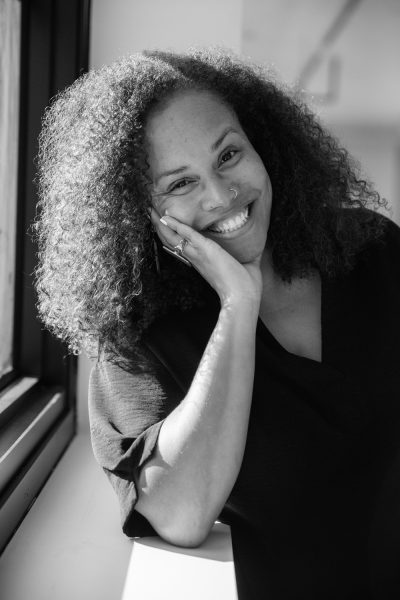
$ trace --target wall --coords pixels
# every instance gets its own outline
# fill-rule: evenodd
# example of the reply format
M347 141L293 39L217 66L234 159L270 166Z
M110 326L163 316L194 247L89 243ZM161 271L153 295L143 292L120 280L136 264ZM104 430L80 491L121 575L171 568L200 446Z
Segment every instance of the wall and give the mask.
M241 42L242 0L112 0L93 0L92 4L91 41L90 63L93 68L106 64L122 55L146 49L160 48L181 51L193 45L207 45L218 44L239 51Z
M242 0L112 0L92 0L90 58L90 68L98 68L113 61L123 55L137 52L143 49L161 48L182 51L192 46L220 45L240 52L242 31ZM78 367L78 421L80 429L88 429L87 407L87 392L90 363L86 356L80 356Z

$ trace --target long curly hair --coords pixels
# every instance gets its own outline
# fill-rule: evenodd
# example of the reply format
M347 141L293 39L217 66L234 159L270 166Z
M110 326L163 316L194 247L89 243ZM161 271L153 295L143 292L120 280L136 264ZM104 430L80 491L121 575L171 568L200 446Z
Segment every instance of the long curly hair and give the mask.
M281 86L261 67L249 64L225 51L211 49L179 54L156 51L137 54L85 75L56 97L46 112L39 141L38 172L39 202L35 226L39 247L39 265L36 271L39 313L44 323L76 353L85 348L90 355L96 355L99 349L129 362L135 358L135 348L143 333L156 317L174 308L186 309L206 303L208 285L196 272L163 253L160 273L155 268L155 243L147 213L151 202L145 141L146 120L152 108L176 91L186 89L211 90L234 109L245 132L266 166L272 184L273 202L268 238L275 271L286 281L309 274L313 268L332 278L353 268L357 253L370 241L381 237L384 225L369 209L385 204L367 181L361 177L348 154L322 126L299 98Z

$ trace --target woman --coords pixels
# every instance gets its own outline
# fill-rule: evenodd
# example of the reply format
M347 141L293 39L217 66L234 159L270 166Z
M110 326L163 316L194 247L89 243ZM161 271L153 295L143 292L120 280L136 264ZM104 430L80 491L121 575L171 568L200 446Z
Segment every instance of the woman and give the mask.
M305 106L283 91L260 70L224 53L203 51L185 55L152 52L134 56L82 78L58 98L47 114L41 139L40 169L41 215L38 225L41 263L36 276L42 319L74 352L84 348L97 357L90 383L91 432L95 455L119 496L124 533L131 536L155 532L174 545L192 546L202 543L217 517L231 525L239 598L385 598L398 591L399 485L399 373L395 351L400 330L399 228L370 209L384 203L366 181L359 179L345 151L323 130Z

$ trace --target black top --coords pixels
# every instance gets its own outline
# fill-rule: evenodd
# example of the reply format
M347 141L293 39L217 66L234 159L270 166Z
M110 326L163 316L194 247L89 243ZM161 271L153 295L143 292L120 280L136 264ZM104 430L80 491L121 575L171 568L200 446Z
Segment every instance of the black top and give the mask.
M257 329L255 381L247 442L241 470L220 519L231 525L239 596L241 600L339 599L400 598L400 368L399 353L400 329L400 228L389 222L384 240L371 245L359 255L357 265L349 275L333 281L322 278L322 363L287 352L259 320ZM137 468L151 456L162 421L185 395L217 319L219 310L172 314L152 325L145 339L145 344L157 358L156 365L139 374L129 373L105 361L99 361L92 371L90 387L90 408L93 446L96 457L108 475L119 497L124 531L129 536L151 534L152 529L144 518L133 510L136 497L134 479Z

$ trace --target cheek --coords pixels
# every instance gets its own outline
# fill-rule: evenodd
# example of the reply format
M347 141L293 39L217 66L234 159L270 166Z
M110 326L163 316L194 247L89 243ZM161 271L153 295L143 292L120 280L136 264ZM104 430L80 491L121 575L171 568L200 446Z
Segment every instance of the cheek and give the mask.
M160 216L165 213L165 209L163 209L163 204L164 204L161 198L159 197L153 197L151 202L154 209Z
M259 182L258 187L263 193L268 203L270 204L272 200L272 188L270 179L268 174L262 162L257 171L257 181Z
M193 227L196 222L197 211L193 205L187 197L176 197L174 198L170 198L160 204L158 211L161 216L167 214L175 218L183 223Z
M257 173L258 179L263 187L267 187L269 191L271 187L270 179L268 174L261 160L257 168Z
M254 153L243 165L241 176L242 182L254 188L262 189L270 185L268 174L265 168L264 164L258 154Z

